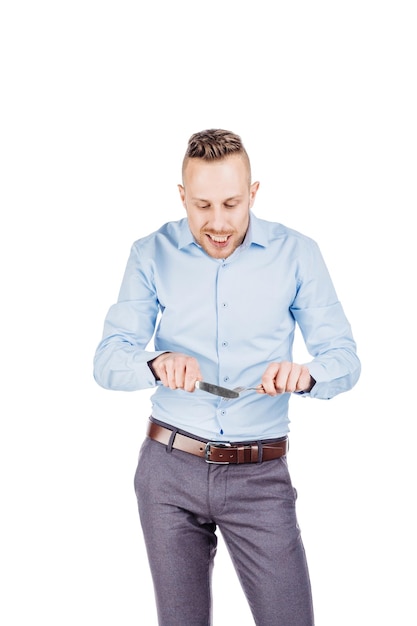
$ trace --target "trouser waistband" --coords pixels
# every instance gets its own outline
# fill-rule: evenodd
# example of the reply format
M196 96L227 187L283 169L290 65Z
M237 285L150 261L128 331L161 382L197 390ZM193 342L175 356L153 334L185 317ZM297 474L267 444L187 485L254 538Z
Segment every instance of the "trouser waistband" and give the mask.
M151 421L148 423L147 436L160 443L202 458L208 463L227 464L255 463L277 459L287 454L288 448L288 437L283 437L275 440L234 443L201 440L178 432L173 428L166 427Z

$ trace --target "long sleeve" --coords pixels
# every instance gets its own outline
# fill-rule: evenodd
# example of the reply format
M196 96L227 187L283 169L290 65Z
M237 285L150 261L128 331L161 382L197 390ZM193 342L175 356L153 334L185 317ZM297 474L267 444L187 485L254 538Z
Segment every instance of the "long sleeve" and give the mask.
M119 295L118 302L110 308L105 320L102 340L96 350L94 361L94 377L98 384L107 389L130 391L148 388L155 386L155 379L146 363L160 354L160 351L146 350L153 336L159 308L157 297L152 283L141 259L138 246L134 245L131 250Z
M290 309L301 331L308 351L314 358L307 364L311 374L316 383L309 394L303 394L320 399L329 399L340 393L351 389L356 383L360 375L361 365L356 353L356 345L353 339L350 325L345 315L341 304L338 300L333 284L317 244L309 239L309 246L300 270L298 292Z

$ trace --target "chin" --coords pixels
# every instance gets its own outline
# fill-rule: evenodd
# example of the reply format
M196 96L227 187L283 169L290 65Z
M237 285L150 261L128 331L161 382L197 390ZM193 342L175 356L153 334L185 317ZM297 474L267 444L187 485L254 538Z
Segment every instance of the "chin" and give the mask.
M229 257L233 253L236 248L234 247L229 249L229 248L222 249L216 250L218 249L212 249L207 246L203 246L203 248L207 254L213 258L220 259L224 259Z

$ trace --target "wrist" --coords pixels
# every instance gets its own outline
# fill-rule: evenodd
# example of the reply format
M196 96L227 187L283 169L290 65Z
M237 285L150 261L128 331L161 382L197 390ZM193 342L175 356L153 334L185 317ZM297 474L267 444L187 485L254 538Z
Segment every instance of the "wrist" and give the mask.
M157 357L156 358L151 360L147 362L147 364L154 377L156 381L159 381L160 379L153 366L153 364Z

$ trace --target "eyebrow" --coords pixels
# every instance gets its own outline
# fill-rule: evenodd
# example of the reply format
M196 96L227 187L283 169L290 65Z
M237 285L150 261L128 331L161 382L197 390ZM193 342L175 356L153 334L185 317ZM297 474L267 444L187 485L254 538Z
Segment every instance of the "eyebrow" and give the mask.
M241 199L242 196L241 195L237 195L228 198L223 201L224 202L228 202ZM192 197L191 199L192 201L205 202L209 203L212 201L202 198Z

